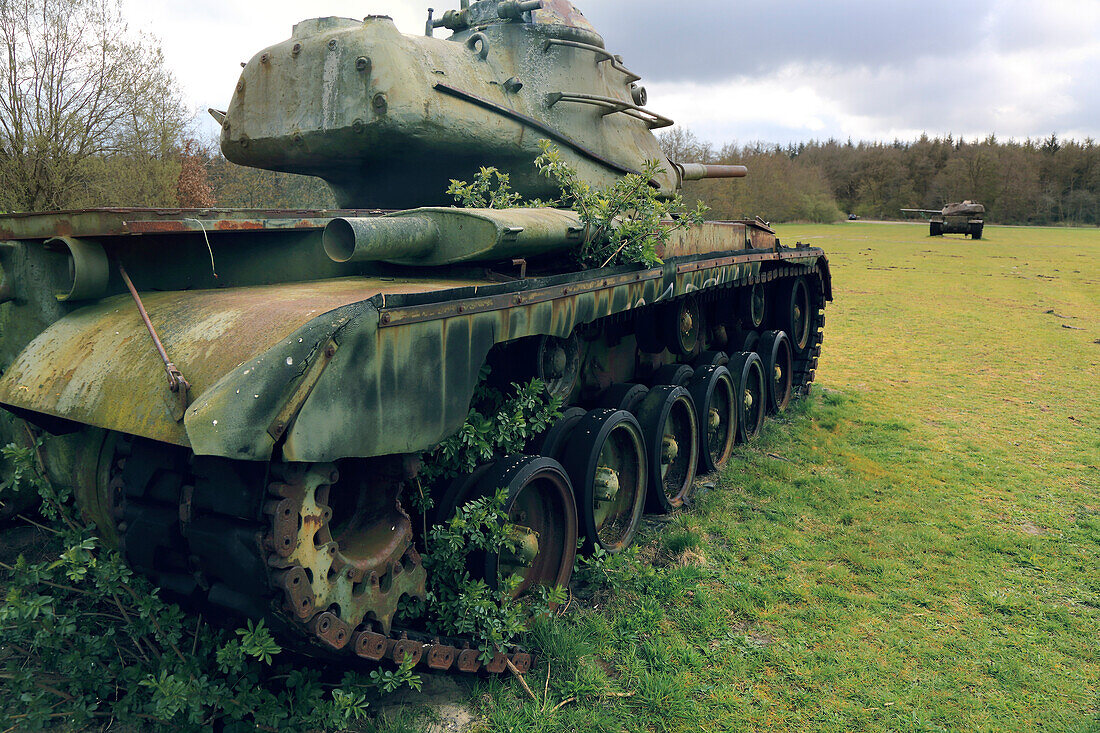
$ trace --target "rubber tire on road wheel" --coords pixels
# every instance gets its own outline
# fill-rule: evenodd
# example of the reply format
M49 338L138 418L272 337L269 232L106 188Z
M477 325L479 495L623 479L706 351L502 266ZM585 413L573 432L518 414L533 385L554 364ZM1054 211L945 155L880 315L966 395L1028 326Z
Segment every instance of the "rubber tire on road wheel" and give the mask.
M794 356L787 333L780 331L769 331L764 334L760 343L760 351L767 390L767 408L769 414L776 414L783 411L789 404L793 391ZM775 374L776 368L780 369L781 376L777 381Z
M528 508L539 508L541 522L532 522L528 514L527 524L540 538L539 554L531 570L534 577L528 576L516 590L515 597L522 596L532 585L542 585L567 587L572 574L578 540L578 521L573 489L567 473L557 460L541 456L510 456L497 460L481 477L475 490L479 496L492 496L502 487L506 492L505 510L510 516L520 508L520 499ZM499 554L481 553L480 575L493 590L499 587ZM538 488L546 489L541 501L533 501L523 494L540 481Z
M573 428L586 413L584 408L574 406L563 410L561 417L542 434L530 442L527 448L530 454L545 456L560 461L568 438Z
M766 412L767 389L764 383L763 363L756 353L743 352L732 355L728 367L735 380L738 391L738 434L740 442L745 443L750 442L758 436L762 428ZM750 391L753 397L753 407L747 407L743 398L746 390Z
M727 364L729 360L728 355L722 351L706 351L701 354L693 361L692 365L694 369L698 370L703 367L712 365L719 366L723 366Z
M757 283L741 289L739 305L739 311L741 318L742 326L748 329L757 329L763 326L768 316L768 302L767 293L763 284Z
M785 331L789 339L792 353L796 358L805 353L811 346L812 319L810 290L806 277L799 276L790 280L782 289L782 298L779 303L780 313L775 323L776 330Z
M741 345L740 351L752 353L757 351L760 338L760 333L756 331L749 331L744 336ZM732 361L733 354L738 352L735 351L730 353L730 358Z
M697 370L688 387L696 406L698 430L700 438L699 461L699 473L710 473L723 467L729 458L736 440L737 430L737 415L736 390L733 377L724 365L710 365ZM712 410L717 412L719 427L712 433L710 422Z
M664 385L683 386L687 385L694 373L693 367L683 364L669 364L661 367L656 370L650 378L650 384L652 388Z
M653 388L639 406L636 415L642 428L648 459L649 484L648 489L648 511L666 513L683 505L690 494L697 467L699 446L698 427L694 404L690 394L685 388L671 385L661 385ZM664 453L664 438L670 427L680 433L677 443L678 451L666 470L662 472ZM679 444L686 441L687 445L681 448Z
M618 383L612 385L599 396L598 407L607 408L632 412L650 390L645 385L630 383Z
M573 485L578 512L579 530L584 538L584 550L589 553L596 545L613 554L620 552L631 544L645 510L647 486L647 457L641 428L633 414L624 410L600 408L587 413L575 427L566 447L563 463ZM619 531L614 527L608 530L609 517L598 520L597 516L601 507L597 507L596 486L597 471L604 462L603 452L609 447L617 449L618 456L624 460L615 475L621 482L618 494L612 502L617 511Z

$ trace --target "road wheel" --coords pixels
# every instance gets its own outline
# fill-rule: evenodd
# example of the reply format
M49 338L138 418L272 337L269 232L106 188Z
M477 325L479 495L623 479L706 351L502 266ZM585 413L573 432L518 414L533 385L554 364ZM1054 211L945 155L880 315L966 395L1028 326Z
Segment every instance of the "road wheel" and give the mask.
M783 411L789 403L792 394L793 362L793 355L789 339L784 331L769 331L762 336L759 352L762 360L767 390L767 404L769 413L773 414Z
M493 495L500 487L506 491L505 509L509 530L516 540L517 548L485 556L483 562L483 577L492 588L499 588L512 576L520 576L512 595L517 598L536 586L567 587L571 576L576 552L578 536L577 512L571 483L564 469L557 461L546 457L512 456L494 462L478 483L478 493L483 496Z
M742 352L731 356L729 367L731 374L735 377L738 391L738 435L740 442L746 443L756 439L762 428L766 410L767 391L764 381L763 363L756 353Z
M699 471L705 473L719 470L728 461L735 442L737 429L737 404L735 398L736 392L732 377L726 367L711 365L698 370L688 388L696 405L700 438Z
M664 385L654 387L638 407L637 418L642 428L649 465L648 505L651 511L666 513L683 505L691 490L698 462L699 438L695 406L689 392L681 386Z
M580 527L586 549L590 550L597 546L610 553L617 553L631 544L645 508L647 483L647 460L641 429L636 418L627 411L601 408L589 412L575 427L568 443L563 464L573 484L577 501Z

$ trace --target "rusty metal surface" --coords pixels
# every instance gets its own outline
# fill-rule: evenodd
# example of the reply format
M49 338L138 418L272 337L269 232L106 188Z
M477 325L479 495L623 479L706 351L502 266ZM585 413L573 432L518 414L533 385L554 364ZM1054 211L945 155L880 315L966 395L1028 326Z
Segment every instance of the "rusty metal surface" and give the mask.
M192 402L181 426L177 421L179 401L163 384L163 368L132 303L118 296L71 313L34 339L0 379L0 403L95 426L192 447L198 454L255 460L267 459L280 437L287 460L322 461L427 450L454 431L465 417L479 369L493 345L533 335L568 336L578 325L697 290L733 285L759 274L769 262L817 263L822 251L806 247L679 259L650 270L595 272L493 285L481 280L437 278L350 278L222 290L145 293L149 315L173 360L190 379ZM339 348L328 358L326 344ZM738 225L717 225L721 231Z
M597 33L595 27L584 17L583 13L566 0L543 0L541 9L534 12L535 23L547 25L561 25L586 31L593 34Z
M412 530L408 516L399 508L395 486L387 493L383 480L371 487L379 496L372 522L355 525L353 537L332 530L335 522L356 522L356 517L334 516L333 492L350 490L340 485L340 474L332 464L292 464L279 467L280 477L268 487L272 499L264 507L270 523L264 546L273 553L266 562L277 574L285 594L285 609L308 624L309 631L331 648L340 649L353 639L353 631L368 621L379 624L383 633L388 635L401 597L424 598L426 572L412 543ZM356 633L355 653L373 654L376 639Z
M0 214L0 239L14 240L43 239L60 236L95 237L158 233L163 234L210 231L250 231L323 228L332 218L347 216L370 216L387 212L375 209L308 210L205 209L98 208L52 212L33 212Z
M205 392L227 375L236 372L241 377L234 391L249 420L266 411L263 430L272 424L282 404L272 390L295 382L315 345L330 335L349 314L322 318L333 311L392 291L411 292L473 285L472 281L349 279L220 290L146 293L143 300L168 352L190 378L192 399L200 401ZM185 428L172 417L179 400L165 388L163 365L128 294L114 297L76 311L50 326L27 346L0 379L0 403L100 427L182 445L190 445ZM279 364L263 363L264 354L279 346ZM265 373L266 384L250 377L256 371Z

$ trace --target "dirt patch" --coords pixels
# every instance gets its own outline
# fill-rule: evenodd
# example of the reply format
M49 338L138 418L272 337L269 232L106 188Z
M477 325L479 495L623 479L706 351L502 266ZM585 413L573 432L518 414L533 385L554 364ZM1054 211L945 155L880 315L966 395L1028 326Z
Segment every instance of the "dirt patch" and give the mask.
M1018 527L1021 532L1030 536L1043 536L1047 534L1046 530L1045 530L1030 522L1024 522Z
M452 675L422 674L423 686L420 692L404 689L386 698L378 709L378 717L382 720L394 720L414 709L419 713L419 721L427 733L464 733L476 727L479 719L467 704L470 694L466 686Z
M693 549L685 550L676 557L674 563L679 567L702 567L707 565L707 558L701 551Z

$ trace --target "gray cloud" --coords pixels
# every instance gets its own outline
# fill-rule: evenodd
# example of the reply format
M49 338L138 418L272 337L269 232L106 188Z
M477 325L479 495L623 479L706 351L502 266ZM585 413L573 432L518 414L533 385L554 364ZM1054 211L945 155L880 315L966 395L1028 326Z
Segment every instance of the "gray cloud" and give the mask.
M711 81L738 75L761 75L790 64L860 67L899 66L926 55L954 55L966 50L984 35L983 24L993 1L928 0L920 3L896 3L879 0L852 0L831 4L815 0L787 0L783 2L710 0L676 3L659 0L607 0L582 4L582 9L604 36L610 49L623 55L628 65L654 81L684 80Z
M704 0L674 4L653 0L606 0L581 6L614 52L682 110L668 109L660 94L651 95L652 104L714 142L766 139L782 142L818 137L905 137L920 131L970 136L1035 137L1057 130L1080 136L1100 134L1100 74L1100 3L1065 0L972 0L968 2L929 0L918 4L860 0L833 3L789 0L783 2ZM746 115L742 108L775 106L775 114ZM686 99L683 90L688 89L703 101Z

